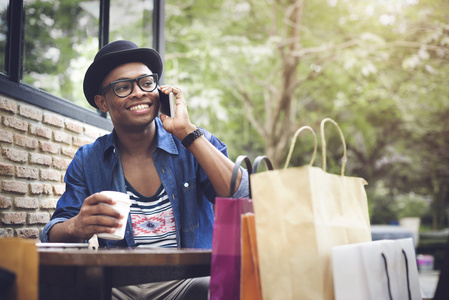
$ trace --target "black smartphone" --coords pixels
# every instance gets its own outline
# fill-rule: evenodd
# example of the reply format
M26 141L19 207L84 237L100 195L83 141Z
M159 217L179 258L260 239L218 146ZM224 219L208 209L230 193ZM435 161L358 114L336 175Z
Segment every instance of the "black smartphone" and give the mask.
M160 102L160 112L165 114L170 117L173 118L175 117L175 99L173 93L168 94L168 95L162 92L158 87L159 96Z

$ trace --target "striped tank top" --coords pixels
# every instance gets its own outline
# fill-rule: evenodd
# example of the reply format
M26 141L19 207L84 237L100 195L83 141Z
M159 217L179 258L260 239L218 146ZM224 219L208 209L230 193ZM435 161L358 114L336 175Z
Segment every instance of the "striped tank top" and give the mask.
M161 185L155 195L147 198L139 193L126 181L126 187L127 193L130 197L131 203L130 211L132 222L133 233L136 247L154 247L175 248L177 247L175 225L175 221L172 207L164 187Z

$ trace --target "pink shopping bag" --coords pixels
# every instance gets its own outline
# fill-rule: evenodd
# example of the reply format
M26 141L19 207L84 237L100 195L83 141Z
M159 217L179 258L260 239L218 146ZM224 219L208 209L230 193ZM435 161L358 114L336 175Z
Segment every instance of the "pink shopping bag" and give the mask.
M213 235L212 252L210 290L210 300L240 299L241 260L241 218L245 213L254 212L251 198L226 198L217 197L215 204L215 219ZM238 169L244 160L250 175L252 169L250 161L247 156L239 156L236 161L231 184L231 197L234 190Z

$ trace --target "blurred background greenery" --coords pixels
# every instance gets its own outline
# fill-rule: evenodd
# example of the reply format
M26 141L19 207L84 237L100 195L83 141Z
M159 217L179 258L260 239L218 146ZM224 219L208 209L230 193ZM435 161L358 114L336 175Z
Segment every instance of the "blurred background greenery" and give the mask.
M401 217L420 217L423 228L438 229L448 227L449 187L449 2L444 0L165 0L165 83L182 87L187 99L192 122L211 131L227 144L231 160L243 153L252 158L264 154L269 156L276 168L283 167L292 136L299 127L310 124L319 134L319 123L328 116L338 122L345 136L348 152L346 175L362 177L368 182L367 189L372 224L388 224L397 222ZM85 67L95 54L98 46L98 1L66 0L25 0L25 29L24 82L88 108L81 88ZM151 19L152 1L112 1L110 41L121 39L134 40L139 46L152 47ZM328 172L339 173L343 151L338 132L329 125L326 129ZM314 143L310 134L300 134L289 166L301 166L309 163ZM0 1L0 20L6 20L6 1ZM4 47L6 30L0 31L0 46ZM322 159L319 154L314 164L321 167Z
M449 2L442 0L344 0L280 1L166 0L166 64L165 83L182 86L189 102L191 118L196 124L209 129L227 143L231 157L243 154L253 157L266 153L277 167L283 167L293 133L302 125L311 125L319 134L319 125L322 118L330 117L337 121L343 131L348 149L347 175L363 177L368 181L367 189L372 224L388 224L397 222L401 217L421 217L423 227L436 229L448 226L449 184ZM339 174L342 152L342 145L336 129L326 128L328 171ZM307 165L312 153L313 143L311 136L300 134L290 166ZM321 166L321 157L317 156L314 166Z

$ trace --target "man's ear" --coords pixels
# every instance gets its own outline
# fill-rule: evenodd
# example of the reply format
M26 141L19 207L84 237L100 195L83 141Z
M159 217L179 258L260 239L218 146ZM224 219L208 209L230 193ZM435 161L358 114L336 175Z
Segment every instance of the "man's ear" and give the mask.
M95 103L100 110L105 113L108 111L108 107L104 96L100 95L95 95L94 99Z

